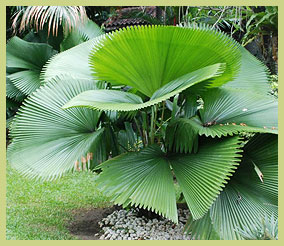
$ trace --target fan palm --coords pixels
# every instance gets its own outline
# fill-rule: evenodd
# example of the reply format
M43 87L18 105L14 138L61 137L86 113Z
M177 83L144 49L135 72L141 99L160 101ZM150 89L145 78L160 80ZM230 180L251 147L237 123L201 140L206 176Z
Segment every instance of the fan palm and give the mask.
M53 35L57 35L58 33L59 26L63 25L66 32L70 31L74 29L80 24L84 22L87 18L86 12L84 7L80 6L30 6L21 8L14 14L12 26L15 29L20 18L20 26L19 30L22 31L28 27L32 27L38 31L43 29L45 24L48 25L48 36L51 31Z
M42 43L34 43L25 41L17 37L13 37L7 44L6 51L6 55L7 77L14 86L21 92L25 95L29 95L38 88L44 82L40 80L40 74L42 69L45 64L51 57L57 53L50 45Z
M68 33L63 41L47 38L44 31L37 33L30 31L22 40L18 37L14 37L9 40L7 44L6 55L7 59L6 66L6 84L7 110L11 111L7 116L8 119L17 109L19 105L15 102L21 103L26 97L32 93L42 85L45 83L40 76L42 70L52 56L58 53L56 49L57 46L62 46L61 51L70 48L102 34L102 30L92 21L88 20L84 24L80 24L77 29Z
M188 222L187 230L191 231L194 237L202 239L241 239L243 234L240 232L239 228L248 230L248 228L253 231L257 229L261 226L261 219L265 215L277 215L278 189L278 168L277 135L271 135L263 134L255 136L245 145L242 162L240 166L226 187L221 193L205 216L202 219L194 221L190 220ZM208 224L206 229L203 227L204 223Z
M84 163L88 154L97 151L101 157L96 168L103 170L97 180L99 187L109 195L115 203L125 206L131 205L146 208L177 222L177 212L174 185L175 181L179 184L191 213L190 228L194 236L202 238L194 229L206 224L204 239L214 234L216 238L242 238L234 229L253 225L252 215L244 214L241 209L248 207L254 211L254 216L263 211L275 214L277 189L275 157L276 145L267 145L268 150L273 149L272 160L261 163L261 150L255 152L251 151L258 142L263 142L263 139L251 140L243 150L244 142L238 135L243 132L265 133L275 140L277 132L277 101L268 95L269 91L267 69L235 41L220 32L204 27L182 28L178 27L150 26L128 28L90 40L54 57L45 68L42 78L49 82L31 96L16 117L11 134L13 140L8 152L9 161L17 168L27 175L45 178L53 178L74 168L74 162L80 159ZM246 167L251 171L251 162L258 176L262 171L267 179L267 185L261 186L261 179L253 179L252 186L246 186ZM239 201L242 207L233 206L230 199L235 199L237 192L244 198ZM263 197L255 197L254 188L261 189ZM233 216L225 216L232 211L236 211ZM249 161L246 154L252 152ZM110 156L114 158L102 162ZM217 221L218 214L223 218Z

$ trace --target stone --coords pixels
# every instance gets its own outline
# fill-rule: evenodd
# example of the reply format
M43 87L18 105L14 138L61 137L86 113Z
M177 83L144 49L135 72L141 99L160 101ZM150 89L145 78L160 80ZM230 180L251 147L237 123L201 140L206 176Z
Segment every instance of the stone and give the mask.
M124 210L116 211L104 218L98 223L100 227L104 233L100 238L102 240L189 240L190 236L183 234L183 229L189 215L189 211L187 210L178 209L179 220L179 224L176 225L169 220L161 218L161 219L153 218L155 219L148 219L143 216L141 217L137 217L137 209L132 209L128 211Z

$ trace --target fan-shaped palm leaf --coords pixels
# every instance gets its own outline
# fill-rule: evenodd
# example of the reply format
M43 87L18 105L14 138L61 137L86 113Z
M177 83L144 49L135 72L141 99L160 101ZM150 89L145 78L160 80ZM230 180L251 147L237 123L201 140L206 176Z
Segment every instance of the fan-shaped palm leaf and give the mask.
M214 229L221 239L242 239L238 229L258 227L260 222L259 218L265 215L277 214L277 210L278 184L277 180L278 176L278 163L277 140L277 136L273 135L264 134L255 136L245 147L244 157L240 166L227 186L214 203L209 211L212 225ZM194 236L199 237L199 233L196 229L202 221L201 220L208 221L208 215L200 220L189 222L187 229L189 231L195 231ZM258 171L255 170L255 163L257 163ZM207 233L205 237L210 236ZM261 179L259 171L261 172Z
M58 27L61 25L64 26L65 31L70 31L76 28L78 24L79 24L87 20L87 16L84 7L80 6L29 6L24 9L20 11L14 15L13 23L13 27L16 28L16 23L20 17L21 18L20 31L24 30L28 27L34 27L37 31L43 29L45 24L49 25L48 26L48 35L52 31L53 35L57 35L58 31Z
M108 195L112 196L114 202L120 204L129 204L144 207L177 222L177 216L176 203L172 176L170 167L172 167L184 194L189 208L195 219L202 217L216 198L228 178L236 167L237 163L239 143L238 138L229 138L223 141L214 141L203 145L197 154L187 155L175 154L167 156L158 146L154 145L146 148L139 152L126 153L102 163L98 168L102 168L103 171L97 181L101 189Z
M24 70L26 71L22 71L11 74L8 77L12 82L15 87L19 89L22 93L26 95L30 95L33 92L43 84L41 80L40 82L39 75L39 71Z
M219 63L226 63L226 68L223 74L212 82L212 86L218 86L231 80L236 76L240 66L241 54L238 44L227 36L221 33L205 28L187 28L164 26L139 26L125 29L106 35L99 46L96 46L91 56L91 62L95 78L101 80L105 80L115 84L122 84L130 86L151 97L153 93L166 84L186 74L207 66Z
M200 147L197 154L184 155L172 158L169 159L172 166L190 211L194 219L199 219L206 213L220 192L229 178L236 168L238 157L242 156L236 153L242 151L237 149L240 147L238 138L235 137L217 141L207 141L208 143L201 146Z
M26 96L15 86L14 85L11 81L8 76L10 74L6 74L6 97L7 97L16 101L19 102L23 101L23 100Z
M206 92L202 96L204 102L203 109L200 110L200 116L194 116L190 118L180 118L173 121L167 126L166 135L166 143L170 150L174 150L177 152L191 152L198 140L198 135L203 135L213 137L219 137L237 134L240 132L247 132L278 133L277 124L278 103L271 97L244 91L241 92L238 90L226 88L217 88L215 89L211 89Z
M42 83L40 79L40 73L42 68L49 58L53 56L56 52L52 47L47 44L39 43L32 43L24 41L17 37L13 37L7 44L6 49L6 62L7 67L12 68L16 68L15 71L6 76L10 79L14 86L18 88L23 94L28 95L30 94L38 88L39 88Z
M250 167L245 168L240 176L239 174L239 179L241 182L252 190L255 190L271 200L273 204L278 204L278 149L277 136L266 134L258 135L251 139L245 147L246 154L243 162ZM246 170L250 170L249 172Z
M89 40L97 37L105 33L102 30L97 24L90 20L87 21L81 24L75 29L67 35L63 41L60 46L62 51L66 50L75 46L81 43L85 42Z
M70 109L63 111L60 107L79 93L86 90L96 89L96 85L91 81L75 80L67 77L59 82L54 81L49 83L39 89L25 101L15 118L13 126L11 130L12 143L8 149L8 160L12 165L26 175L34 177L40 177L45 179L57 177L74 168L74 163L78 160L85 162L87 153L95 152L101 136L103 129L98 130L98 121L101 113L86 109ZM91 155L89 153L89 160Z
M50 57L56 53L52 48L52 47L46 44L40 43L31 43L23 40L17 37L12 37L7 44L6 49L7 54L6 58L7 66L13 68L30 69L37 70L41 69L46 62Z
M249 91L263 95L267 94L270 90L269 81L269 71L267 67L248 51L244 48L240 46L240 50L242 54L241 65L240 70L237 77L231 81L223 85L224 88L232 88L244 90Z
M95 46L101 41L102 35L85 42L74 47L70 49L60 53L50 59L44 67L41 76L44 81L47 82L54 79L57 79L65 75L80 79L85 79L94 80L92 74L91 69L89 65L89 55L94 46Z
M216 122L216 124L224 123L235 123L239 125L242 123L244 123L249 126L257 127L267 129L277 129L278 123L278 103L273 97L251 93L250 91L246 92L242 91L238 92L239 90L218 88L219 89L215 89L209 90L205 93L201 95L204 102L203 110L200 110L201 121L204 123Z
M64 106L64 108L75 107L87 107L95 109L104 110L127 111L137 110L143 108L154 105L172 97L186 89L202 81L219 76L224 70L224 64L213 64L215 65L208 66L187 74L180 77L170 82L159 89L155 91L150 100L144 103L143 102L142 98L132 93L112 90L101 90L87 91L81 94L74 98Z
M185 224L185 228L187 228L187 230L190 230L192 239L203 240L218 240L221 238L220 237L216 231L214 230L212 222L210 217L210 213L208 211L202 218L202 219L197 220L193 220L192 216L190 214L186 226Z
M103 170L98 180L99 186L107 195L113 196L113 200L118 204L124 204L126 205L130 203L156 212L157 213L165 216L176 222L177 222L177 213L175 195L174 185L170 167L167 161L164 157L164 154L159 147L155 145L142 150L141 152L130 152L111 159L100 165Z

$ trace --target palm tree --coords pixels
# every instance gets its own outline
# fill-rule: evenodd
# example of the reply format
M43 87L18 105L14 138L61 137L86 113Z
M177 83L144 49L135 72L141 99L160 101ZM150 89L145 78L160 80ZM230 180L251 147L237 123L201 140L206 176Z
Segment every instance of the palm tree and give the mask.
M25 7L21 6L21 8L18 8L13 17L12 27L15 29L17 28L17 23L20 22L19 31L23 31L27 28L33 27L37 31L42 30L46 24L48 27L48 36L51 30L53 35L58 35L59 26L64 26L64 30L67 32L75 29L78 25L83 23L88 19L86 13L85 8L81 6L29 6Z
M116 203L125 206L131 205L146 208L177 222L177 213L174 182L180 186L191 214L187 227L195 238L212 239L242 239L237 228L253 227L259 213L277 214L277 101L268 95L269 87L266 67L228 36L206 27L194 26L189 28L158 26L128 28L90 40L55 56L49 63L42 76L46 83L28 99L13 123L11 134L13 140L8 149L8 159L13 166L28 176L46 179L54 178L78 167L90 167L103 170L96 181L101 189ZM240 137L239 133L259 133L253 139L245 140Z

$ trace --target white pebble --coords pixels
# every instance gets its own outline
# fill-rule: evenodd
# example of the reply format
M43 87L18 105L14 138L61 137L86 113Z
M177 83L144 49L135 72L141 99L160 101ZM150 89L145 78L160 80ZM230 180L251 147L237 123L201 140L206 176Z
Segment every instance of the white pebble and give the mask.
M178 209L179 223L178 225L174 225L174 223L167 219L148 219L143 216L141 217L136 217L138 209L132 209L129 211L123 210L115 211L111 214L104 218L98 223L100 227L104 233L104 235L101 235L99 239L104 240L189 240L190 236L183 234L183 229L189 215L189 211L186 209Z

